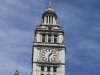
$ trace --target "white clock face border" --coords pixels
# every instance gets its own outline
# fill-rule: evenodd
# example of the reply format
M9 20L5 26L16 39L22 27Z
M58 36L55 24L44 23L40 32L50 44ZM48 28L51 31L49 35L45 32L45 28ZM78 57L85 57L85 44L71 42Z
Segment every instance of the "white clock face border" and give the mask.
M56 61L56 59L57 55L55 50L49 49L45 49L47 50L43 50L42 55L43 60L47 62L52 62Z

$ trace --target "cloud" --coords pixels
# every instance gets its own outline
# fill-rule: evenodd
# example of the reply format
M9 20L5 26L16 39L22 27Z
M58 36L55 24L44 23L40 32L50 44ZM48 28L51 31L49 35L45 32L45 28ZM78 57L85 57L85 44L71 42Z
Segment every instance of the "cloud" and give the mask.
M100 50L99 44L100 46L100 40L99 42L100 34L99 36L100 30L100 13L99 15L100 11L99 5L100 1L98 0L75 0L77 1L71 0L65 0L63 1L59 0L55 0L51 2L53 6L58 15L58 20L61 25L64 28L65 32L65 39L67 44L66 63L67 61L66 68L67 67L66 71L68 75L98 75L100 74L99 70L100 64L99 66L100 60L99 62L100 53L99 48ZM14 74L15 70L18 69L19 69L20 73L20 75L26 75L31 74L31 66L32 48L34 36L34 31L36 27L36 25L40 23L42 13L43 13L47 5L48 1L40 0L1 0L0 3L0 68L0 75L10 75Z

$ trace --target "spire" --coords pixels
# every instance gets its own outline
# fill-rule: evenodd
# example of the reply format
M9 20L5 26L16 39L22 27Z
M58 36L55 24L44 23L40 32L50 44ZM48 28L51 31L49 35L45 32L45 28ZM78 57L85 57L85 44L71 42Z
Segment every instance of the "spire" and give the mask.
M51 4L51 0L49 0L48 5L46 11L53 11L52 5Z
M49 0L48 6L50 9L51 5L51 0Z

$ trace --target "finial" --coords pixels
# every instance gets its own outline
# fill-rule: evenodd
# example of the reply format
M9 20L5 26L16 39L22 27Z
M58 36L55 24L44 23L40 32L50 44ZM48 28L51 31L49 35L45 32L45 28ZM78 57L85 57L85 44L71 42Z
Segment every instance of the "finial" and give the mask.
M51 0L49 0L48 4L47 11L50 10L48 11L53 11L52 5L51 4Z
M14 75L19 75L19 74L18 70L16 70Z
M48 8L49 7L51 7L51 0L49 0Z

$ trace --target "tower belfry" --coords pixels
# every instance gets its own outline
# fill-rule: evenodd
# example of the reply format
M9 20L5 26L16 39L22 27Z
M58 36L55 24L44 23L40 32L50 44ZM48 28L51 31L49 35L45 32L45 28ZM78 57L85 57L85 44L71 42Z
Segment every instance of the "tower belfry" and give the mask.
M49 1L48 5L42 16L42 23L46 25L50 24L55 25L57 24L57 16L55 11L54 13L54 10L51 5L51 1Z
M36 27L34 41L32 51L32 75L65 75L65 53L66 49L65 51L66 47L64 41L64 31L62 27L57 23L57 15L55 11L54 10L51 5L51 1L49 1L48 5L45 11L43 12L42 16L42 20L40 24L41 25L39 25Z

